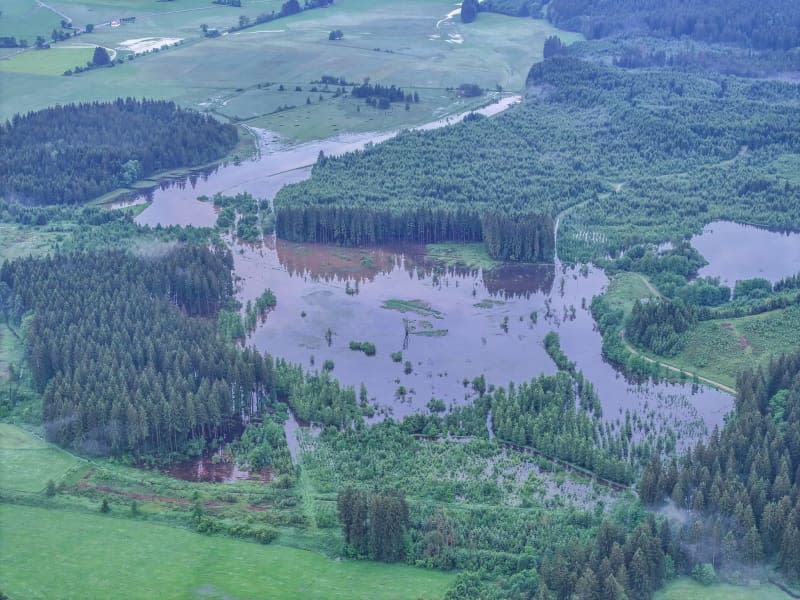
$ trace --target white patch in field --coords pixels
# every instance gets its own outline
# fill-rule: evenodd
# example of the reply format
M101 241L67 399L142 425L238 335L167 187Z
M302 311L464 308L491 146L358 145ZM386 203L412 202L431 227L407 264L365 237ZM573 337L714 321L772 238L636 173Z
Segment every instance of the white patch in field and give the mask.
M451 11L442 19L437 22L435 28L439 29L442 24L452 19L456 16L460 14L461 10L461 4L460 2L456 4L457 8Z
M148 38L141 38L125 40L118 45L120 49L132 51L135 54L141 54L157 48L158 49L165 45L171 46L182 41L184 38L158 37L150 37Z
M448 39L446 41L447 43L456 44L462 44L464 41L464 37L459 34L450 34Z

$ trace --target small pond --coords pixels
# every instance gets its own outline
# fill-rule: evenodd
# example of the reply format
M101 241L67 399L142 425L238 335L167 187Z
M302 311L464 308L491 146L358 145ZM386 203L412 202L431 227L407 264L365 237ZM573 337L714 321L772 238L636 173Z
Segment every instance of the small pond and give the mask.
M800 273L800 233L784 233L726 221L718 221L707 224L700 235L692 236L691 245L703 255L709 264L699 270L700 277L720 277L723 282L732 287L737 280L757 278L764 278L774 283L780 279Z

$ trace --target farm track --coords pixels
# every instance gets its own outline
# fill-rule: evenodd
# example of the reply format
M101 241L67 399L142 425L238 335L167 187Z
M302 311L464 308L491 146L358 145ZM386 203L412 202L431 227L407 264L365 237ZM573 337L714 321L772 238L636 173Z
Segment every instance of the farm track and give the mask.
M663 361L653 359L643 354L634 348L626 339L624 335L624 330L620 330L620 337L627 350L632 354L643 359L648 362L654 364L658 364L676 373L683 373L697 379L734 396L737 394L737 390L734 388L712 379L702 376L697 373L671 365Z

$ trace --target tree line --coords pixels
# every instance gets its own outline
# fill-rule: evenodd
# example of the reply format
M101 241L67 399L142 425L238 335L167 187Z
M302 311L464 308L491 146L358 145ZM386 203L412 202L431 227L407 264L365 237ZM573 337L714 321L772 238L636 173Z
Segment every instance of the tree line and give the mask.
M396 562L405 559L405 535L409 520L409 511L404 495L398 491L370 492L348 486L339 492L337 502L339 518L341 524L347 551L354 556L387 562Z
M642 501L657 507L670 498L686 517L685 524L677 526L676 537L688 548L694 548L693 561L737 568L742 563L750 565L764 561L777 565L785 577L796 581L800 576L800 378L800 352L774 359L767 367L743 372L737 379L737 396L733 413L721 431L715 430L708 442L701 442L684 454L679 462L665 462L655 455L642 474L638 489Z
M748 47L787 50L800 45L800 7L792 0L765 0L756 4L745 0L713 0L687 3L680 0L554 0L548 7L547 15L549 20L560 28L583 33L589 40L622 33L643 33L649 36L675 38L687 37L701 42L737 44Z
M0 127L0 192L7 197L38 204L82 203L119 187L128 186L138 180L165 169L200 165L220 158L233 149L238 139L236 127L218 122L212 117L179 108L172 102L120 98L112 102L97 102L59 106L15 116Z
M488 213L508 217L511 225L557 214L567 207L581 204L561 220L559 256L569 261L604 258L641 243L683 239L713 219L731 219L779 228L800 228L800 185L768 170L776 154L800 152L800 108L793 85L671 70L633 72L558 55L532 67L527 82L532 91L525 103L491 119L479 119L429 132L406 132L374 147L317 162L308 181L284 187L275 200L278 234L289 239L354 245L393 240L482 240ZM437 222L461 208L466 219L446 230L436 223L436 236L426 233L416 214L430 210ZM624 182L617 192L608 194L608 181ZM509 226L500 237L515 237L515 229ZM499 258L513 255L497 245ZM675 172L687 173L686 177L660 177Z
M302 369L251 349L228 344L218 337L213 317L233 300L232 257L227 249L184 245L157 259L138 258L120 251L57 254L49 258L6 261L0 269L0 289L5 317L18 322L26 314L23 328L32 385L42 395L45 430L49 440L83 452L122 455L181 455L203 446L206 440L229 436L280 400L287 402L303 420L346 426L362 417L352 388L342 388L326 375L305 375Z

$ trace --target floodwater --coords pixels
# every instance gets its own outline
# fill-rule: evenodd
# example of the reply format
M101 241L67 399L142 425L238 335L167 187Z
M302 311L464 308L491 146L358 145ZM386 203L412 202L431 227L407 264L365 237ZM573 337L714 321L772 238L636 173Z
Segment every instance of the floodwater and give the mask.
M135 220L142 225L191 225L199 227L213 226L217 218L212 202L198 202L197 197L205 195L210 198L217 193L232 195L246 191L258 198L273 198L279 189L284 185L301 181L310 177L311 169L321 151L329 157L364 148L369 143L379 143L397 135L397 131L378 133L346 134L323 140L287 147L279 137L268 131L252 128L259 141L260 155L257 159L238 163L227 163L214 168L194 173L187 177L164 181L155 189L131 198L129 202L140 203L143 199L151 203ZM507 96L476 111L487 116L494 115L521 101L519 96ZM427 123L415 129L431 130L461 121L467 112Z
M205 455L194 460L173 465L164 471L167 475L182 480L198 482L231 483L248 480L253 481L269 482L271 478L269 470L251 471L243 469L231 462L216 462L209 456Z
M726 221L717 221L707 225L701 234L693 237L690 244L706 258L709 264L699 270L699 276L720 277L723 281L732 287L738 279L764 278L774 283L780 279L800 273L800 233L784 233Z
M378 405L380 415L402 416L427 409L430 398L443 399L448 406L468 403L476 394L465 382L482 373L489 384L506 385L557 371L544 349L542 340L549 331L558 331L564 351L597 389L607 421L624 420L626 409L652 421L655 427L668 425L688 440L720 424L732 405L732 398L714 389L684 385L629 382L601 357L601 338L588 309L593 296L601 293L609 281L601 270L588 266L511 264L489 271L449 268L426 259L422 246L351 248L276 241L264 247L235 246L234 255L242 302L253 299L268 287L277 295L278 305L247 341L259 349L314 370L321 369L325 359L334 361L333 375L346 385L366 386L371 403ZM372 358L349 348L350 341L370 341L378 351ZM385 307L390 300L416 301L404 311ZM402 352L401 362L393 361L393 352Z
M268 287L276 294L278 305L247 341L258 348L312 370L321 369L326 359L335 362L332 374L347 386L366 385L371 402L379 408L375 418L425 411L431 398L443 399L447 405L464 404L476 396L468 382L482 373L489 384L505 385L557 371L543 347L543 338L551 329L560 333L562 348L595 387L603 404L604 418L610 421L623 420L628 409L657 428L668 425L688 440L719 424L732 406L732 398L714 389L684 385L630 383L602 358L600 336L589 311L590 300L609 284L604 272L591 266L505 264L489 271L456 269L430 262L421 246L353 248L291 243L270 238L261 246L233 244L240 301L253 300ZM321 149L328 156L364 147L365 143L385 140L393 133L344 136L285 149L271 133L260 130L261 158L237 165L226 165L177 186L163 186L152 193L152 203L139 217L139 223L170 225L176 223L200 225L212 223L213 206L196 201L196 196L246 191L260 198L272 199L282 185L306 179ZM371 357L349 348L350 341L375 343L377 354ZM384 306L391 300L406 302L406 312ZM390 356L396 351L403 354L399 363ZM430 126L446 126L447 118ZM503 106L487 107L496 113Z

